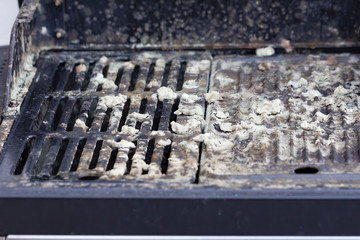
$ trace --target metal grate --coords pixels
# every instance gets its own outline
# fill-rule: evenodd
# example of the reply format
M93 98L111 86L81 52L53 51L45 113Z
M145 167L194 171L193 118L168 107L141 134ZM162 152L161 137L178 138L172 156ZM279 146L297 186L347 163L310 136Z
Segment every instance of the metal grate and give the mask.
M209 53L193 52L178 53L172 52L115 53L87 52L65 53L50 52L42 54L37 62L37 71L30 89L1 154L0 176L4 182L13 180L27 185L46 183L80 185L87 179L97 183L176 184L180 186L199 186L210 185L250 187L256 182L258 187L293 188L301 185L318 184L357 186L352 180L359 172L359 90L360 78L359 57L355 55L326 55L259 58L255 57L218 55L213 58ZM301 178L305 174L316 174L316 178Z
M88 58L87 54L75 56L50 53L41 57L38 62L38 71L27 102L24 106L3 153L3 166L7 164L12 165L10 174L34 179L65 178L72 178L81 180L100 179L111 181L139 181L194 182L198 168L199 147L192 152L186 152L184 142L189 138L175 135L171 128L171 122L186 123L189 117L185 114L176 115L175 112L186 103L179 100L182 93L198 93L203 96L206 91L210 68L210 57L192 53L179 55L175 54L161 54L153 53L103 57L92 57ZM202 108L201 114L204 114L205 101L203 97L197 100L197 104ZM161 88L165 91L163 99L159 99L156 92ZM201 127L197 131L201 134Z

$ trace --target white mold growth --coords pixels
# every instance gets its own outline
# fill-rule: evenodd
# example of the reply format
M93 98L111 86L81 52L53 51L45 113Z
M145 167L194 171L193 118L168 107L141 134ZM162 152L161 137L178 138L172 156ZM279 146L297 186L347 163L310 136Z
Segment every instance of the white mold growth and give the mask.
M167 87L162 87L157 90L158 96L159 101L164 101L165 99L169 100L173 100L177 98L178 96L175 92L171 91L173 90Z
M275 54L275 50L270 46L264 48L260 48L256 49L256 55L259 57L264 57L271 56Z

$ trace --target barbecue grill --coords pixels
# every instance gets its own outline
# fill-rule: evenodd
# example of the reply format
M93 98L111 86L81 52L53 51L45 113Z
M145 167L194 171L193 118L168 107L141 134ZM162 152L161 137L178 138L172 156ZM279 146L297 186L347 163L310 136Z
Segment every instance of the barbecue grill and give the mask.
M89 235L358 235L358 224L360 175L359 110L360 60L359 56L360 18L360 0L336 1L183 1L87 0L25 0L12 30L10 47L1 52L9 52L7 73L2 73L0 142L0 235L18 234Z

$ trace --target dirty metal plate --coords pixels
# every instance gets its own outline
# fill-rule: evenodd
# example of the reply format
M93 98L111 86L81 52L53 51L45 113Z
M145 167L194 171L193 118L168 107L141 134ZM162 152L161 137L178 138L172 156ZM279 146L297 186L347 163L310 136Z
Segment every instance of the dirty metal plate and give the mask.
M273 176L268 182L275 181L273 177L289 177L283 183L282 187L297 181L316 187L317 180L326 178L326 175L332 175L331 179L327 179L329 185L345 183L345 179L339 180L332 176L346 174L350 177L360 173L359 140L360 62L359 56L339 55L324 55L312 56L304 56L260 58L256 57L216 56L213 63L208 100L206 136L203 137L204 145L201 161L200 182L207 183L217 179L242 179L243 183L246 177L258 176L262 177ZM317 178L311 178L313 185L304 178L292 178L298 174L317 174Z
M36 74L29 92L2 152L1 176L6 180L12 179L38 181L52 180L56 181L69 180L68 182L88 180L119 182L170 182L192 183L196 181L198 167L199 143L194 142L189 136L177 135L173 128L178 128L187 123L191 115L197 115L198 119L192 130L196 134L200 134L205 110L205 100L210 70L210 55L193 53L159 53L149 52L136 54L116 54L106 53L107 57L100 53L91 54L85 53L46 53L38 59ZM190 113L183 112L189 104L196 105L199 111ZM202 97L179 100L184 92L191 96L195 93ZM191 151L187 150L188 143L193 145Z
M214 57L208 52L85 52L48 52L41 55L36 64L37 72L12 128L11 115L1 122L1 137L5 144L0 156L0 172L1 184L19 186L66 186L70 187L93 186L116 187L120 186L149 187L165 186L199 188L214 186L250 188L345 187L358 188L359 154L359 59L358 55L299 55L262 58L250 56L234 56L218 55Z

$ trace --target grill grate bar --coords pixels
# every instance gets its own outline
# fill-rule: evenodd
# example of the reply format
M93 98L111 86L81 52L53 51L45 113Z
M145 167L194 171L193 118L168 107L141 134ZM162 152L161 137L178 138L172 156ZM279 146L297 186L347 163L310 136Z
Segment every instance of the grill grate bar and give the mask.
M181 66L181 64L180 59L173 59L171 63L171 66L169 71L168 78L167 86L173 90L174 91L176 91L177 88L176 87L178 83L178 78Z
M147 92L148 91L152 91L156 89L160 86L161 86L162 80L164 74L165 68L165 61L162 59L157 59L154 66L154 71L151 78L151 76L149 76L149 82L146 87Z
M54 81L57 81L57 85L55 82L56 87L55 91L64 91L66 86L69 80L70 81L72 80L70 79L74 69L73 64L72 62L66 62L64 66L64 68L60 67L59 73L60 77L58 79L54 77Z
M98 159L95 170L102 174L104 171L105 173L109 160L110 162L111 152L114 150L105 142L104 142L100 151Z
M137 81L134 89L135 89L136 92L139 92L144 91L146 85L146 81L150 73L149 71L150 69L150 62L144 62L146 63L139 64L139 72L137 77Z
M91 163L95 153L96 145L98 141L96 138L89 138L87 140L83 150L80 158L78 167L76 171L82 176L85 174L86 176L89 172L90 163Z
M131 77L132 79L132 74L135 68L135 65L129 62L126 62L124 65L120 82L118 89L119 92L124 92L130 87Z
M13 168L14 169L13 172L14 175L18 175L22 174L24 167L26 172L26 166L30 165L30 164L35 161L31 161L31 159L29 159L29 155L33 150L34 143L36 138L33 136L31 137L29 137L25 142L23 147L21 148L23 149L20 156L19 156L18 160Z
M63 156L61 158L61 162L59 158L59 164L58 169L54 167L54 170L52 175L57 175L55 174L63 175L69 173L71 168L72 163L75 158L75 154L77 149L77 146L80 140L79 138L70 138L65 140L67 140L66 149L67 150L63 152ZM60 155L60 150L59 153Z
M49 109L50 102L52 101L52 97L50 96L46 96L41 104L40 111L38 112L36 120L35 119L34 123L32 127L32 130L35 131L39 130L43 123L44 119L45 116Z
M89 83L86 89L86 90L95 91L100 91L102 88L103 90L103 79L107 77L103 75L103 69L107 67L108 66L110 62L108 61L110 60L105 57L104 58L100 58L95 64Z
M56 161L56 158L60 149L60 146L62 142L62 139L58 138L59 139L54 139L51 141L48 153L44 156L44 160L38 168L37 172L34 174L38 174L41 176L50 176L53 170L53 167Z
M51 100L48 108L43 120L41 124L40 129L44 131L49 131L51 130L51 126L53 122L56 111L60 104L61 100L62 99L56 98L58 99L53 99Z
M72 117L72 112L75 107L80 104L77 101L77 99L71 98L67 98L67 100L66 104L63 109L63 113L61 117L59 118L58 125L56 130L59 131L66 131L69 122L71 117ZM75 125L75 122L74 123Z
M123 115L125 104L123 103L112 109L112 110L110 118L109 125L107 129L107 132L111 132L112 133L117 131L120 125L120 122Z

